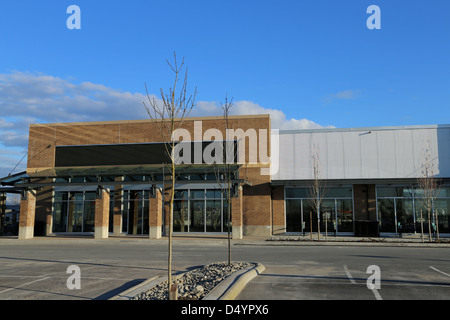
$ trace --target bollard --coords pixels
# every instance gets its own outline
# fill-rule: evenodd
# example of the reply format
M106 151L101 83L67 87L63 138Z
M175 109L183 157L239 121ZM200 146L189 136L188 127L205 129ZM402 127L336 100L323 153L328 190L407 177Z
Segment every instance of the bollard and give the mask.
M177 300L178 292L178 288L177 284L171 284L169 292L169 300Z

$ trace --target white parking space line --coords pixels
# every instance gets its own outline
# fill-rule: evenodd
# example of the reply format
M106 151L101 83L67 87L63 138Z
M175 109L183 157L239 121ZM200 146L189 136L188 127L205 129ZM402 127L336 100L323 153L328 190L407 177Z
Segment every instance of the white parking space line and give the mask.
M379 300L383 300L380 294L377 289L373 289L371 290L375 296L376 299Z
M50 277L46 277L44 278L38 279L24 284L22 285L11 288L6 289L2 291L0 291L0 294L10 291L26 286L37 282L42 281L49 279L50 279Z
M448 277L450 277L450 274L444 272L432 266L429 266L431 269Z
M344 265L343 267L348 278L352 284L356 284L356 282L350 272L347 266L348 265ZM370 289L368 290L372 291L377 301L378 300L383 300L380 294L377 289Z
M345 271L347 275L347 276L352 284L356 284L356 282L353 278L347 266L345 265L343 266Z

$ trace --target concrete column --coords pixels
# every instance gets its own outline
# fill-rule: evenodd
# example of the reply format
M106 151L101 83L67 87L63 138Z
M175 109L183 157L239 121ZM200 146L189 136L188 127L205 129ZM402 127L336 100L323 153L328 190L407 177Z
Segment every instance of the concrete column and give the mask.
M1 236L4 232L5 215L6 211L6 194L4 193L0 193L0 234Z
M354 197L354 201L355 221L366 220L376 221L376 204L375 185L367 185L354 185L353 187Z
M232 238L235 239L242 239L243 237L243 192L242 187L239 187L238 196L239 197L232 198L231 201L231 206L232 226Z
M115 185L114 198L113 220L113 231L114 235L120 235L122 231L122 225L123 221L122 219L123 197L123 185ZM123 181L123 177L118 177L120 178L116 178L116 181Z
M102 188L99 192L99 197L95 200L95 239L104 239L108 238L109 213L110 209L110 196L108 190Z
M51 208L47 207L46 210L47 213L45 217L45 228L44 232L45 236L48 236L52 234L53 218L52 211L51 213Z
M19 226L19 232L18 237L20 240L31 239L34 237L35 213L36 205L36 195L34 191L27 190L22 197L20 205Z
M285 215L285 207L284 190L284 186L274 186L272 189L272 234L275 235L283 234L286 232Z
M162 235L162 220L163 200L162 191L158 188L156 188L155 193L155 197L149 199L149 239L160 239Z

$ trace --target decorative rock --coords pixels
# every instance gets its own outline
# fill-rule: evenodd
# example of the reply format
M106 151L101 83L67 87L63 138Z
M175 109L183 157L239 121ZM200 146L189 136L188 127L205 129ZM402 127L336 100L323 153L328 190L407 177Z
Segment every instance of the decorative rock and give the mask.
M235 272L253 264L246 262L232 262L230 266L227 262L221 262L219 263L213 263L185 273L176 281L178 285L179 299L201 299L205 296L216 286L226 278ZM168 300L167 280L159 285L134 297L134 300Z

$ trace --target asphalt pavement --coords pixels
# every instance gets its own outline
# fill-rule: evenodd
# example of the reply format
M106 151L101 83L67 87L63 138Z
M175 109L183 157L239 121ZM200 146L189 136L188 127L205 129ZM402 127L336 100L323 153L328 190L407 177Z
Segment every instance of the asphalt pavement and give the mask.
M331 237L317 241L317 235L313 242L307 237L246 238L232 241L232 260L257 262L264 265L265 271L248 283L237 297L238 300L425 300L450 300L450 243L424 243L416 234L408 238L379 238ZM167 239L153 240L142 237L116 237L100 240L84 237L56 237L36 238L24 241L10 237L0 239L0 300L105 300L150 278L167 275ZM207 263L227 260L227 238L211 236L179 236L174 238L174 271L182 272Z

